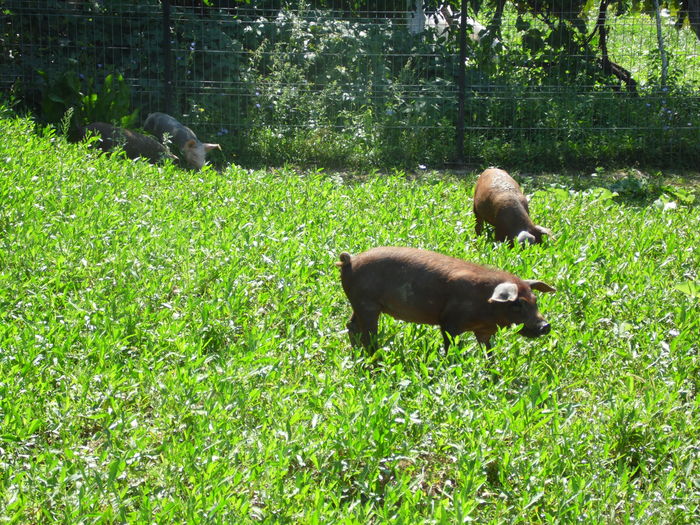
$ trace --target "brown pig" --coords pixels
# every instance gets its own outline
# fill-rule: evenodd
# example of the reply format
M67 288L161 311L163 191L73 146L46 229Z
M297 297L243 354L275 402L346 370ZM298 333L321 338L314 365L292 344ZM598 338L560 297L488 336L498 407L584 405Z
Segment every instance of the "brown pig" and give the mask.
M477 235L481 234L484 221L494 226L496 239L501 242L507 239L512 243L516 242L534 244L542 242L542 234L550 235L553 233L548 229L534 224L529 215L528 202L517 182L504 170L493 168L488 168L480 175L477 181L474 196L474 212L476 219L475 231Z
M523 323L521 334L528 337L538 337L549 333L551 327L539 312L533 291L554 292L554 288L540 281L523 280L512 274L430 251L404 247L378 247L354 256L344 252L336 264L340 267L342 285L354 311L347 325L351 341L355 345L358 341L365 347L373 351L373 339L377 334L379 314L385 313L397 319L415 323L439 325L442 333L446 351L449 347L451 339L466 331L473 331L479 343L491 348L490 339L500 327Z

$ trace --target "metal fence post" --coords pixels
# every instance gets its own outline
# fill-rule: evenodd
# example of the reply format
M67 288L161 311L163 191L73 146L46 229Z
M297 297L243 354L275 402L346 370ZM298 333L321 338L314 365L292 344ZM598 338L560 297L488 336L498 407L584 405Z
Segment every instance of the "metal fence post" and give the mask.
M661 25L660 6L658 0L654 0L653 3L655 10L656 29L657 33L658 46L661 59L661 82L662 88L666 86L668 66L668 62L665 49Z
M467 0L462 0L461 4L459 34L459 54L458 77L458 113L456 125L456 163L461 166L465 164L464 151L465 123L465 106L466 88L465 84L466 68L466 20Z
M172 114L174 97L173 88L172 51L171 50L171 35L170 0L162 0L163 18L163 61L164 71L162 99L162 108L165 113Z

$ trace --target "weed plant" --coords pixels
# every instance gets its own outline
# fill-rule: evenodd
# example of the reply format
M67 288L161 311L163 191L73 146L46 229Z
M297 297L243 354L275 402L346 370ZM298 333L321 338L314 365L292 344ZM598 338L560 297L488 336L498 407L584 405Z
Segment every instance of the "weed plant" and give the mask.
M547 184L534 193L530 208L537 221L557 234L544 246L510 249L487 236L474 238L471 199L474 178L369 174L355 178L282 169L251 171L231 166L219 173L207 167L199 173L100 155L82 145L71 145L49 128L36 133L32 122L6 115L0 119L0 417L0 513L6 522L406 523L517 522L697 523L700 517L698 376L700 210L686 191L681 202L668 192L658 201L621 200L608 188L577 190ZM431 249L546 281L558 291L540 297L540 309L554 328L548 337L527 341L513 328L498 332L491 361L468 333L444 356L439 329L382 319L381 349L375 362L349 346L344 326L350 312L334 264L340 251L358 252L376 245L407 245ZM534 188L533 179L520 179L526 190Z

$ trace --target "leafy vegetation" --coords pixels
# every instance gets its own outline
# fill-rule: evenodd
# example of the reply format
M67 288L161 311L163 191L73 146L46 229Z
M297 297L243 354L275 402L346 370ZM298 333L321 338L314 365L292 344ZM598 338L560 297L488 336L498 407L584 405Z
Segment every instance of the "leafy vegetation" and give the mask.
M547 245L513 250L485 236L475 239L470 201L474 177L393 174L342 178L322 171L209 169L196 173L101 155L81 145L68 145L61 135L5 113L0 122L0 333L0 507L7 522L347 522L455 523L470 519L479 522L640 522L696 523L700 514L696 455L700 445L698 260L700 210L691 191L669 187L662 176L646 184L596 178L554 182L520 177L532 197L532 216L557 234ZM344 326L350 311L333 264L342 250L357 252L382 243L428 248L547 281L558 293L540 297L540 309L554 328L548 337L527 341L510 328L498 333L491 362L468 334L444 356L438 329L382 319L380 360L373 364L349 347Z
M120 127L131 128L137 125L138 110L131 111L131 102L130 89L121 75L108 74L103 81L100 88L94 88L92 79L86 79L82 76L70 71L65 71L58 78L51 80L45 72L41 72L41 76L47 81L41 99L41 114L47 121L56 123L62 121L67 114L71 120L70 126L74 128L94 122L115 121Z

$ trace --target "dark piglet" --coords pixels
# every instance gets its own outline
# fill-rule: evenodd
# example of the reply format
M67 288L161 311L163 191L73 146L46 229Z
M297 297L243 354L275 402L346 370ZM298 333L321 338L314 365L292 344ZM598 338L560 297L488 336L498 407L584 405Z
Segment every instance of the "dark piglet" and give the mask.
M360 343L369 350L374 350L374 339L377 333L379 314L384 313L398 319L414 323L438 325L442 332L445 349L449 348L451 339L466 331L474 332L478 341L490 349L490 340L498 328L515 324L523 324L520 334L529 337L538 337L549 333L550 325L538 311L536 298L532 291L555 292L554 288L540 281L523 280L512 274L430 251L404 247L378 247L354 256L344 252L336 264L340 267L342 285L354 311L347 326L352 344Z
M529 215L528 202L519 185L508 173L500 169L490 168L482 173L477 180L474 197L474 212L476 219L475 234L480 235L483 229L483 223L487 222L495 227L495 236L498 241L505 241L535 244L542 242L542 235L553 235L549 229L534 224Z
M101 122L95 122L86 126L80 130L81 139L85 138L89 135L94 135L99 137L94 144L103 151L108 152L118 147L122 147L128 158L135 159L140 157L148 160L153 163L157 163L164 158L169 158L177 161L177 157L171 154L166 147L153 138L124 128L117 127L107 123Z

